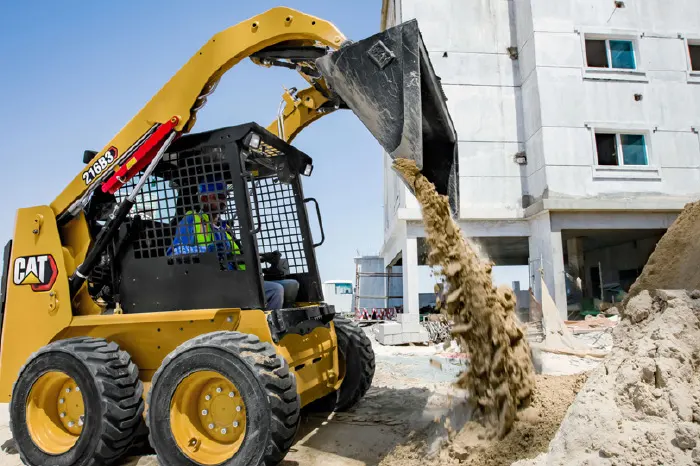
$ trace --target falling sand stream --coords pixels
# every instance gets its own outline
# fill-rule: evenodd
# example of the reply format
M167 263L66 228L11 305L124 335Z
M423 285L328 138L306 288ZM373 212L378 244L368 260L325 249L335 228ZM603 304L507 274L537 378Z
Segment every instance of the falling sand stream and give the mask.
M437 274L445 279L447 286L446 302L437 304L454 322L453 333L469 357L469 368L458 377L457 385L470 393L477 417L482 420L493 435L501 438L509 432L519 410L529 405L535 384L534 371L527 340L515 317L516 299L511 289L504 287L495 288L492 283L491 264L481 260L476 252L463 235L458 225L452 218L447 197L438 194L434 185L421 174L412 160L396 159L393 166L408 185L412 187L421 206L429 248L428 264L437 268Z

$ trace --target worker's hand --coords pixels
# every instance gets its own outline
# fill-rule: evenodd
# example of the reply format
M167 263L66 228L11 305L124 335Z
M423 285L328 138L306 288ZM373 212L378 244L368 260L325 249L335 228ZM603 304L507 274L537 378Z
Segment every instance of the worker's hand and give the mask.
M278 251L274 251L272 252L264 253L260 255L261 259L266 262L273 264L278 263L281 258L282 257L280 252Z

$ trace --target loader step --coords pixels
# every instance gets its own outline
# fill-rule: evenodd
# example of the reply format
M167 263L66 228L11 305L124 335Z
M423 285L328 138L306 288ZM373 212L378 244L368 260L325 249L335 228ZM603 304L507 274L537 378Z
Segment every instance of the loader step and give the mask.
M319 327L329 327L329 322L333 320L335 313L334 307L324 304L316 306L309 306L294 308L282 309L271 311L268 317L268 322L274 341L279 342L283 336L290 333L304 335L309 333Z

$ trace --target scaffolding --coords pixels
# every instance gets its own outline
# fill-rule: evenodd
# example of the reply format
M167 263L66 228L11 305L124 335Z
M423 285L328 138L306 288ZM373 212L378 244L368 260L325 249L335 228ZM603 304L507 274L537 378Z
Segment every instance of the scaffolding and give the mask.
M389 295L390 285L389 279L394 278L399 278L403 276L402 273L392 272L360 272L360 263L356 263L354 303L355 318L359 320L368 320L372 321L393 320L397 313L402 313L402 307L395 306L389 307L387 302L391 299L399 299L403 300L403 295L399 296ZM363 295L361 292L361 278L368 278L385 279L384 289L388 293L383 295ZM371 299L376 300L382 300L385 306L379 306L363 307L361 304L363 299L367 300Z

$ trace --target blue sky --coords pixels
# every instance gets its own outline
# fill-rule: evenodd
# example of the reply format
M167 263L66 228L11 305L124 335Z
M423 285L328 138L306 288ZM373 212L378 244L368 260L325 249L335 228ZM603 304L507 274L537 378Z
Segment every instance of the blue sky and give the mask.
M213 34L275 6L275 2L261 0L256 2L163 0L107 2L50 1L0 3L0 91L3 95L0 116L0 218L0 240L2 244L12 236L16 208L49 204L83 167L82 154L85 149L100 150ZM383 241L383 167L381 147L350 110L327 115L302 132L293 143L314 158L314 176L305 179L304 194L319 200L327 241L316 250L322 280L355 278L353 258L358 254L377 254ZM294 71L260 68L245 60L227 73L198 116L194 132L255 121L265 126L275 118L284 86L301 88L305 84ZM284 5L333 22L350 39L361 39L379 31L381 0L332 1L290 0ZM494 268L494 282L508 284L515 279L527 284L527 268ZM433 290L429 270L421 270L421 293Z
M82 168L82 154L85 149L100 150L213 34L279 4L269 1L243 2L208 0L198 2L175 0L92 2L68 0L59 2L1 2L0 7L0 88L3 96L0 117L0 200L0 239L3 243L12 237L16 208L49 204ZM369 132L349 110L324 117L303 132L293 143L314 158L314 176L305 179L305 195L319 199L327 240L317 251L322 279L354 279L353 257L358 253L371 254L379 251L383 237L382 151ZM265 126L274 120L284 87L304 85L294 71L258 68L247 60L227 72L205 108L199 112L194 132L255 121ZM289 0L285 5L333 22L350 39L360 39L379 31L381 0L333 1Z

